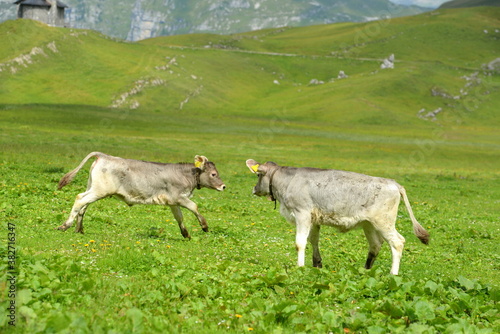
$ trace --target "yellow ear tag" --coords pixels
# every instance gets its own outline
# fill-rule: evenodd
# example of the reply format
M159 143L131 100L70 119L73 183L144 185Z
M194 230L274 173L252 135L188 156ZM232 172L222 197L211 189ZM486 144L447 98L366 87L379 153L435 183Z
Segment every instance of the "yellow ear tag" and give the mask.
M254 165L250 168L256 173L257 173L258 167L261 165L257 164L255 165Z
M196 161L194 165L196 168L200 168L202 164L202 162L200 161Z

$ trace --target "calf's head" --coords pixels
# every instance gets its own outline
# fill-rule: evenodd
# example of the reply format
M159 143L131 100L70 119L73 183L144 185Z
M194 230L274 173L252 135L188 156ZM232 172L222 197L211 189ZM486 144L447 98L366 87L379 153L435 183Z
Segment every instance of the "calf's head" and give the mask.
M199 186L217 190L222 192L226 187L222 180L220 179L219 174L214 163L209 161L205 156L196 155L194 161L194 166L202 171L199 175Z
M250 171L258 176L258 180L257 183L253 189L253 194L259 196L270 196L270 192L269 188L270 182L270 175L272 175L274 170L279 166L273 162L267 162L264 164L260 164L252 159L247 159L246 164Z

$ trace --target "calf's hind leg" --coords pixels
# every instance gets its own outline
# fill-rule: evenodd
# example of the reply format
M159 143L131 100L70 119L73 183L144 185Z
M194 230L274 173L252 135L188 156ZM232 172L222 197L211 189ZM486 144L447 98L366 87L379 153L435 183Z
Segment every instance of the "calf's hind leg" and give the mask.
M71 227L75 219L78 216L77 230L75 231L78 232L83 233L83 217L88 206L90 204L104 197L97 196L93 191L89 190L76 196L76 199L72 208L70 214L68 218L62 225L58 227L58 229L64 231Z
M382 236L388 243L391 249L392 255L392 265L390 273L393 275L398 275L399 271L400 262L402 255L403 250L405 241L405 238L397 232L395 228L390 231L386 231L382 232Z
M85 205L80 211L77 216L77 220L75 228L75 233L79 233L84 234L83 221L84 216L86 211L88 207L88 205Z

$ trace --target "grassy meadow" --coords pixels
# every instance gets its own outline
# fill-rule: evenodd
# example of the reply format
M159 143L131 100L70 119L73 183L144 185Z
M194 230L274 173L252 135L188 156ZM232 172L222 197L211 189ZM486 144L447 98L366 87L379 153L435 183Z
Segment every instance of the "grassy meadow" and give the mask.
M34 333L499 333L499 287L500 137L499 133L500 81L498 73L483 66L499 56L499 9L442 10L422 15L363 24L345 24L272 30L227 36L193 35L158 38L130 44L89 31L50 28L30 21L11 21L0 24L6 47L0 50L0 216L2 223L0 305L4 311L15 301L16 327L9 325L9 311L0 313L1 332ZM368 245L361 229L345 234L323 227L320 242L324 268L312 268L310 248L306 252L306 267L296 268L295 232L268 200L251 195L256 180L243 163L249 158L287 165L342 169L395 179L406 188L415 216L431 234L430 246L422 245L414 235L406 209L401 205L396 228L406 239L399 277L389 275L391 255L385 243L373 269L363 270ZM162 162L187 162L200 153L215 163L227 187L226 191L196 190L193 197L211 230L204 234L191 212L183 211L192 240L184 240L169 209L158 206L130 206L111 198L92 204L86 214L84 235L53 230L65 220L77 194L85 190L90 163L63 190L57 190L57 181L93 150L123 157ZM418 118L420 109L443 109L434 120ZM395 52L395 69L380 70L381 60ZM10 277L15 276L15 298L11 297ZM16 250L15 263L9 262L12 246ZM337 79L340 69L350 77ZM325 83L310 86L311 78ZM441 39L431 33L442 31Z

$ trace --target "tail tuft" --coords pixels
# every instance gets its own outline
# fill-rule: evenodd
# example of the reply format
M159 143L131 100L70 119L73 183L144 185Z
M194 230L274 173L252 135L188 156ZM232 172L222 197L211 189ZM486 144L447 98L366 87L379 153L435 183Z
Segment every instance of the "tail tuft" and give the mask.
M423 244L428 245L430 240L430 234L420 225L415 225L414 228L414 233Z
M429 233L425 230L423 226L419 224L414 215L412 211L411 206L407 197L405 189L401 186L399 186L399 190L409 214L411 221L412 221L414 233L423 244L428 245L430 237Z
M75 169L71 171L62 177L58 184L58 190L59 190L71 182L77 173L83 166L86 162L89 159L95 156L99 157L102 156L106 156L102 153L98 152L93 152L89 154L88 154Z
M69 173L65 175L61 179L58 184L58 190L60 190L61 189L72 181L74 174L72 176L71 173Z

